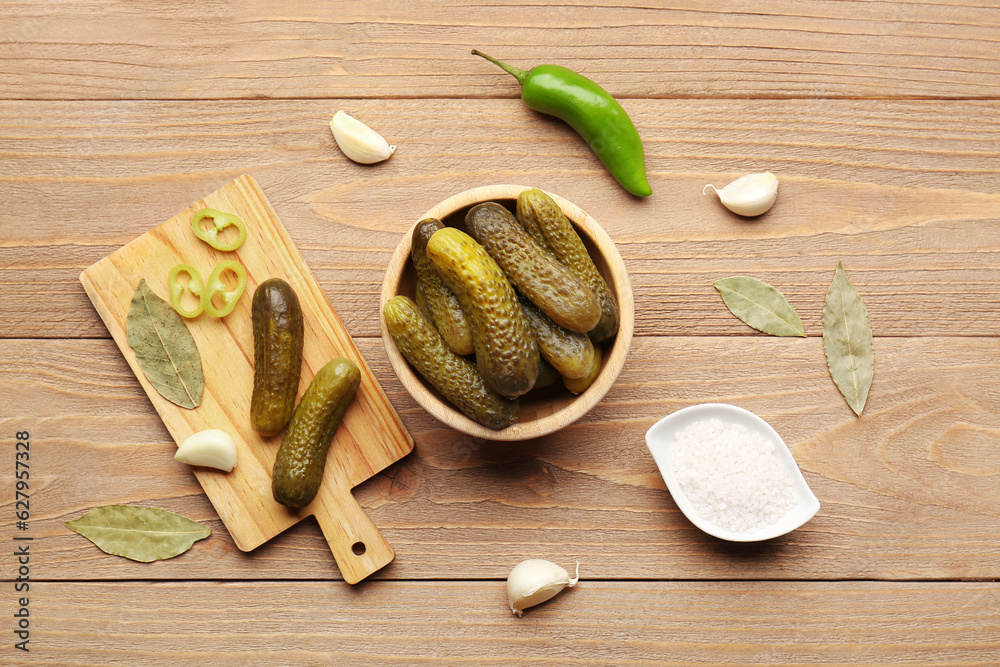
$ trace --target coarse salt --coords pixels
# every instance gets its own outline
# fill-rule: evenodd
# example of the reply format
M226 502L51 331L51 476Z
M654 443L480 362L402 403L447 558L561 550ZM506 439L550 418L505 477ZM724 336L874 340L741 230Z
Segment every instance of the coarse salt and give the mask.
M674 472L682 490L701 518L719 527L735 533L751 534L776 523L796 505L792 477L777 458L773 442L740 425L715 419L693 422L677 434L670 451Z

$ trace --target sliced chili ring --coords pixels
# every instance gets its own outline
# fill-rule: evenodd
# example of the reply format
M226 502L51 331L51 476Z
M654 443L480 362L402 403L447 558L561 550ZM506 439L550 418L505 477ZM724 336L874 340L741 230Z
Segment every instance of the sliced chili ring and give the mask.
M199 273L192 265L182 263L173 267L168 274L168 285L170 296L170 303L176 312L186 318L195 318L203 312L205 303L203 282ZM199 298L198 306L192 310L184 308L182 301L185 291ZM178 278L183 274L188 276L188 282L183 285Z
M198 238L218 250L228 252L236 250L245 242L247 234L246 227L239 217L234 214L226 213L210 208L204 208L195 213L192 222L192 231ZM237 238L232 243L224 243L220 241L219 236L220 232L230 226L235 226L238 232ZM206 229L201 225L201 221L207 217L213 221L214 227Z
M244 267L238 262L231 260L225 260L217 265L212 271L203 291L203 304L205 312L216 317L224 317L232 312L245 289L247 277ZM236 285L234 289L228 290L226 284L221 278L227 270L232 271L236 278ZM221 307L216 307L214 299L217 295L221 297L223 303Z

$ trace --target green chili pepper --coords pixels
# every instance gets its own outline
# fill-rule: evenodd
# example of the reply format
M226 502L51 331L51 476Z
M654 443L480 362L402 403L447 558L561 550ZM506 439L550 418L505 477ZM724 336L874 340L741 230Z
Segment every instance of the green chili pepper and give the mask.
M168 275L168 284L171 305L177 313L186 318L195 318L204 311L204 287L200 275L196 269L188 264L182 263L173 267ZM195 295L199 300L198 306L192 310L185 309L181 302L185 291ZM188 275L188 281L186 285L182 284L179 280L181 274Z
M247 276L244 267L236 261L226 260L218 264L213 270L205 286L203 293L203 301L205 312L216 317L224 317L232 312L245 289ZM227 270L231 270L236 276L236 285L234 289L228 290L226 284L222 279L222 275ZM214 299L217 295L221 297L222 307L216 307Z
M483 57L517 78L522 87L521 98L530 109L557 117L566 122L585 140L610 172L627 191L637 196L647 196L651 194L645 170L643 145L635 126L622 107L610 94L589 78L561 66L544 64L533 67L530 71L519 70L474 49L471 53Z
M192 230L197 237L217 250L229 252L237 249L244 243L247 233L245 225L237 215L222 212L209 208L204 208L195 213L192 222ZM232 225L236 227L238 234L237 239L231 243L222 243L219 239L219 232ZM200 223L205 218L211 218L215 227L205 230Z

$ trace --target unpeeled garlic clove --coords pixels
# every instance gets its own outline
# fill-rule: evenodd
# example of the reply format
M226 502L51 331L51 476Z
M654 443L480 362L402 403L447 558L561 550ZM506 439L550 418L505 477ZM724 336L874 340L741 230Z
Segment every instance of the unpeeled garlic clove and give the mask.
M703 188L703 195L710 188L717 193L724 206L735 213L748 217L760 215L769 210L775 201L778 184L778 179L769 172L751 174L742 177L732 182L720 190L709 184Z
M579 581L579 565L577 561L576 576L570 577L567 571L555 563L541 559L528 559L515 566L509 575L507 581L507 590L510 607L513 613L520 617L525 609L549 600L567 587L573 587Z
M226 432L216 429L207 429L194 434L187 438L180 446L174 456L175 460L195 466L211 467L229 472L237 465L237 450L233 438Z
M353 161L364 164L372 164L386 160L392 155L396 147L388 144L382 136L360 121L347 114L342 110L338 110L330 122L330 126L336 142L345 155Z

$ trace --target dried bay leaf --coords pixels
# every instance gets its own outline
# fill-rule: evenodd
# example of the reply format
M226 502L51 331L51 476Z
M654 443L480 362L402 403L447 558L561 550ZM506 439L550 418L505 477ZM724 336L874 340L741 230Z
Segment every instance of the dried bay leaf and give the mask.
M719 292L730 311L741 320L753 328L773 336L806 336L800 317L787 300L776 288L758 279L747 276L732 276L715 282L714 285Z
M865 405L873 377L874 367L873 335L868 312L860 296L847 278L842 265L839 261L834 278L826 297L823 310L823 342L828 364L832 378L854 412L860 417Z
M107 505L94 508L78 519L65 523L67 527L89 539L104 552L142 562L150 562L174 557L188 551L194 542L208 537L211 532L206 526L166 510L125 505Z
M170 305L151 290L145 280L140 280L131 302L127 317L127 339L146 378L164 398L182 407L193 408L199 406L204 388L204 380L200 354L194 339L181 317Z

